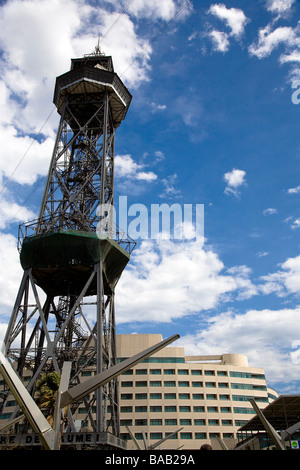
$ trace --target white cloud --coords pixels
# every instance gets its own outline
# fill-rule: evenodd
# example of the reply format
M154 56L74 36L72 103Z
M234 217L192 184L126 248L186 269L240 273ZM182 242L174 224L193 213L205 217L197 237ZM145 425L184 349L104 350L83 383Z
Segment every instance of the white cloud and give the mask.
M277 213L278 212L277 209L273 208L268 208L264 210L263 213L265 215L272 215Z
M292 229L296 229L300 228L300 219L295 219L291 226Z
M255 255L259 258L261 258L269 255L269 252L268 251L262 251L264 252L259 252Z
M272 25L267 25L267 26L259 30L258 40L257 44L252 44L249 48L250 55L256 56L260 59L264 58L268 56L281 44L289 48L293 48L296 46L300 47L300 39L297 28L293 29L292 27L279 27L272 31L271 30ZM286 56L283 55L283 60L287 61Z
M30 184L34 183L39 175L46 175L48 170L54 143L54 141L50 136L40 142L27 135L19 136L16 128L12 126L0 126L0 174L20 184Z
M300 62L300 52L299 50L295 50L290 53L286 54L282 54L280 57L280 63L284 63L295 62Z
M224 192L227 194L232 194L236 196L240 195L239 194L238 188L246 183L245 181L246 173L244 170L236 169L234 169L230 172L228 172L224 174L224 180L226 181L227 185L227 186Z
M136 17L137 19L144 18L155 20L159 20L157 19L168 21L174 17L179 10L180 12L180 18L185 17L191 12L193 7L191 3L183 0L151 0L151 2L148 0L134 0L134 2L128 2L128 0L108 0L114 7L119 9L127 13Z
M119 20L116 24L116 28L101 40L101 46L105 54L113 56L115 70L129 88L134 88L144 81L148 81L149 62L152 52L152 48L146 40L138 37L134 24L131 20L128 15L124 14L119 17L119 13L108 14L107 12L98 9L98 18L101 23L100 30L103 35L114 21ZM86 44L91 43L91 37L86 34ZM82 43L82 37L78 39L78 44Z
M208 12L217 17L221 20L225 22L226 26L230 29L230 35L236 37L240 37L244 32L245 27L249 20L247 18L242 10L235 8L229 8L228 10L224 4L215 4L210 6Z
M208 34L213 43L213 49L217 51L224 52L228 52L230 45L230 38L240 39L244 33L245 27L249 20L247 18L244 13L241 9L233 8L227 9L224 4L215 4L210 6L208 13L216 17L220 20L225 23L225 26L230 30L226 32L217 30L218 29L213 28Z
M129 13L137 17L149 18L154 19L160 19L169 20L175 15L177 8L176 3L172 0L166 0L162 2L161 0L152 0L151 2L143 0L136 0L130 4L128 8Z
M266 4L267 8L267 10L274 14L281 15L289 11L295 2L297 0L267 0Z
M126 178L147 181L153 181L157 179L157 175L151 171L144 171L144 165L136 163L130 155L127 154L123 155L115 155L115 170L117 178Z
M123 274L119 282L117 299L118 309L118 323L147 321L160 322L168 322L191 315L197 315L214 308L222 302L230 301L234 296L249 297L257 293L248 276L248 271L243 267L229 271L225 271L223 263L213 251L203 249L200 244L194 241L179 243L173 240L158 241L145 239L132 255L130 264Z
M0 289L1 293L0 304L0 313L2 317L10 317L12 307L17 294L18 289L22 274L22 269L19 260L19 254L17 250L17 241L15 237L10 234L7 234L0 232L0 264L2 268L0 272Z
M9 224L16 222L24 222L35 219L37 215L25 207L18 204L14 202L11 202L6 199L2 199L0 202L0 229L2 230L8 227Z
M300 192L300 185L298 186L293 188L289 188L288 191L289 194L296 194Z
M176 182L178 177L177 174L172 174L162 179L163 189L163 191L160 195L161 198L167 197L172 198L176 197L180 197L181 193L181 192L176 186Z
M266 294L274 293L280 296L285 296L289 294L300 294L300 255L293 258L289 258L284 262L279 265L280 270L274 273L269 274L261 277L261 280L265 282L259 286L262 292ZM300 227L300 220L299 225Z
M213 49L216 51L225 52L229 50L230 44L227 33L215 30L213 30L208 33L213 43Z
M159 111L163 111L167 109L167 106L164 104L157 104L154 102L152 102L151 105L151 111L154 113Z
M278 381L289 382L299 380L299 366L294 366L291 357L293 350L293 342L300 339L300 324L298 320L300 312L300 306L292 309L273 310L269 309L259 310L249 310L244 315L230 311L209 318L205 329L180 338L176 343L185 347L186 354L197 355L232 353L245 354L248 358L250 366L264 368L269 385Z

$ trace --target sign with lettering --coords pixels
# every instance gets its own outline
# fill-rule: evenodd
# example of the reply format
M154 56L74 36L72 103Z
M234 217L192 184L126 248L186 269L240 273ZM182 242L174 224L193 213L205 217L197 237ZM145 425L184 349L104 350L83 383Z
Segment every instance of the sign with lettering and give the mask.
M126 450L126 441L115 436L109 433L63 433L61 439L61 446L76 445L94 445L103 445L116 447L120 449ZM18 434L14 435L10 434L6 434L0 435L0 447L13 446L38 446L42 445L41 441L37 435L31 433L29 434Z

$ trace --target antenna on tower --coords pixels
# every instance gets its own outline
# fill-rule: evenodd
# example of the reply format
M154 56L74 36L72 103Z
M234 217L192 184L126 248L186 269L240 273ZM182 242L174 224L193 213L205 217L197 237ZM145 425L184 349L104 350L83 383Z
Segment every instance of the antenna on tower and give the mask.
M105 53L101 51L100 40L101 42L100 33L98 36L98 41L96 46L95 47L93 52L89 54L85 54L84 57L101 56L105 56Z
M98 41L96 46L94 50L94 54L98 56L99 55L100 55L104 56L105 54L105 53L101 51L100 42L100 33L98 36Z

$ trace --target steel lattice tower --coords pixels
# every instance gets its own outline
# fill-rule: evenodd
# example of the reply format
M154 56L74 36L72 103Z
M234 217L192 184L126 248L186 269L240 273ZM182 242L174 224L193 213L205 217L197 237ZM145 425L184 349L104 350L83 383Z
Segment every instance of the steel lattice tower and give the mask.
M29 368L32 375L27 389L34 395L36 381L42 372L54 370L60 373L64 361L72 361L71 385L79 383L83 374L95 366L98 373L107 369L116 363L115 325L115 287L130 257L134 242L120 232L107 216L113 203L114 193L114 147L115 131L125 117L132 98L129 92L113 69L112 59L96 51L93 55L71 60L71 70L57 78L54 95L54 103L60 116L60 121L38 219L20 226L19 235L20 260L24 272L4 341L6 357L17 364L17 372L21 378ZM117 381L113 380L90 397L83 399L87 410L86 421L95 433L109 430L115 436L119 436L118 401ZM79 405L74 403L69 411L69 424L71 431L75 430L73 415ZM111 417L108 429L107 420L108 407Z

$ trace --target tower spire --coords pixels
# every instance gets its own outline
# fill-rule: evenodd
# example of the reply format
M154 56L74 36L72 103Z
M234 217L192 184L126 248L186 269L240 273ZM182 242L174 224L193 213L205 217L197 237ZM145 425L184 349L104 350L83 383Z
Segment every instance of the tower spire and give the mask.
M94 51L95 56L96 55L106 55L101 51L100 42L100 33L98 36L98 41Z

